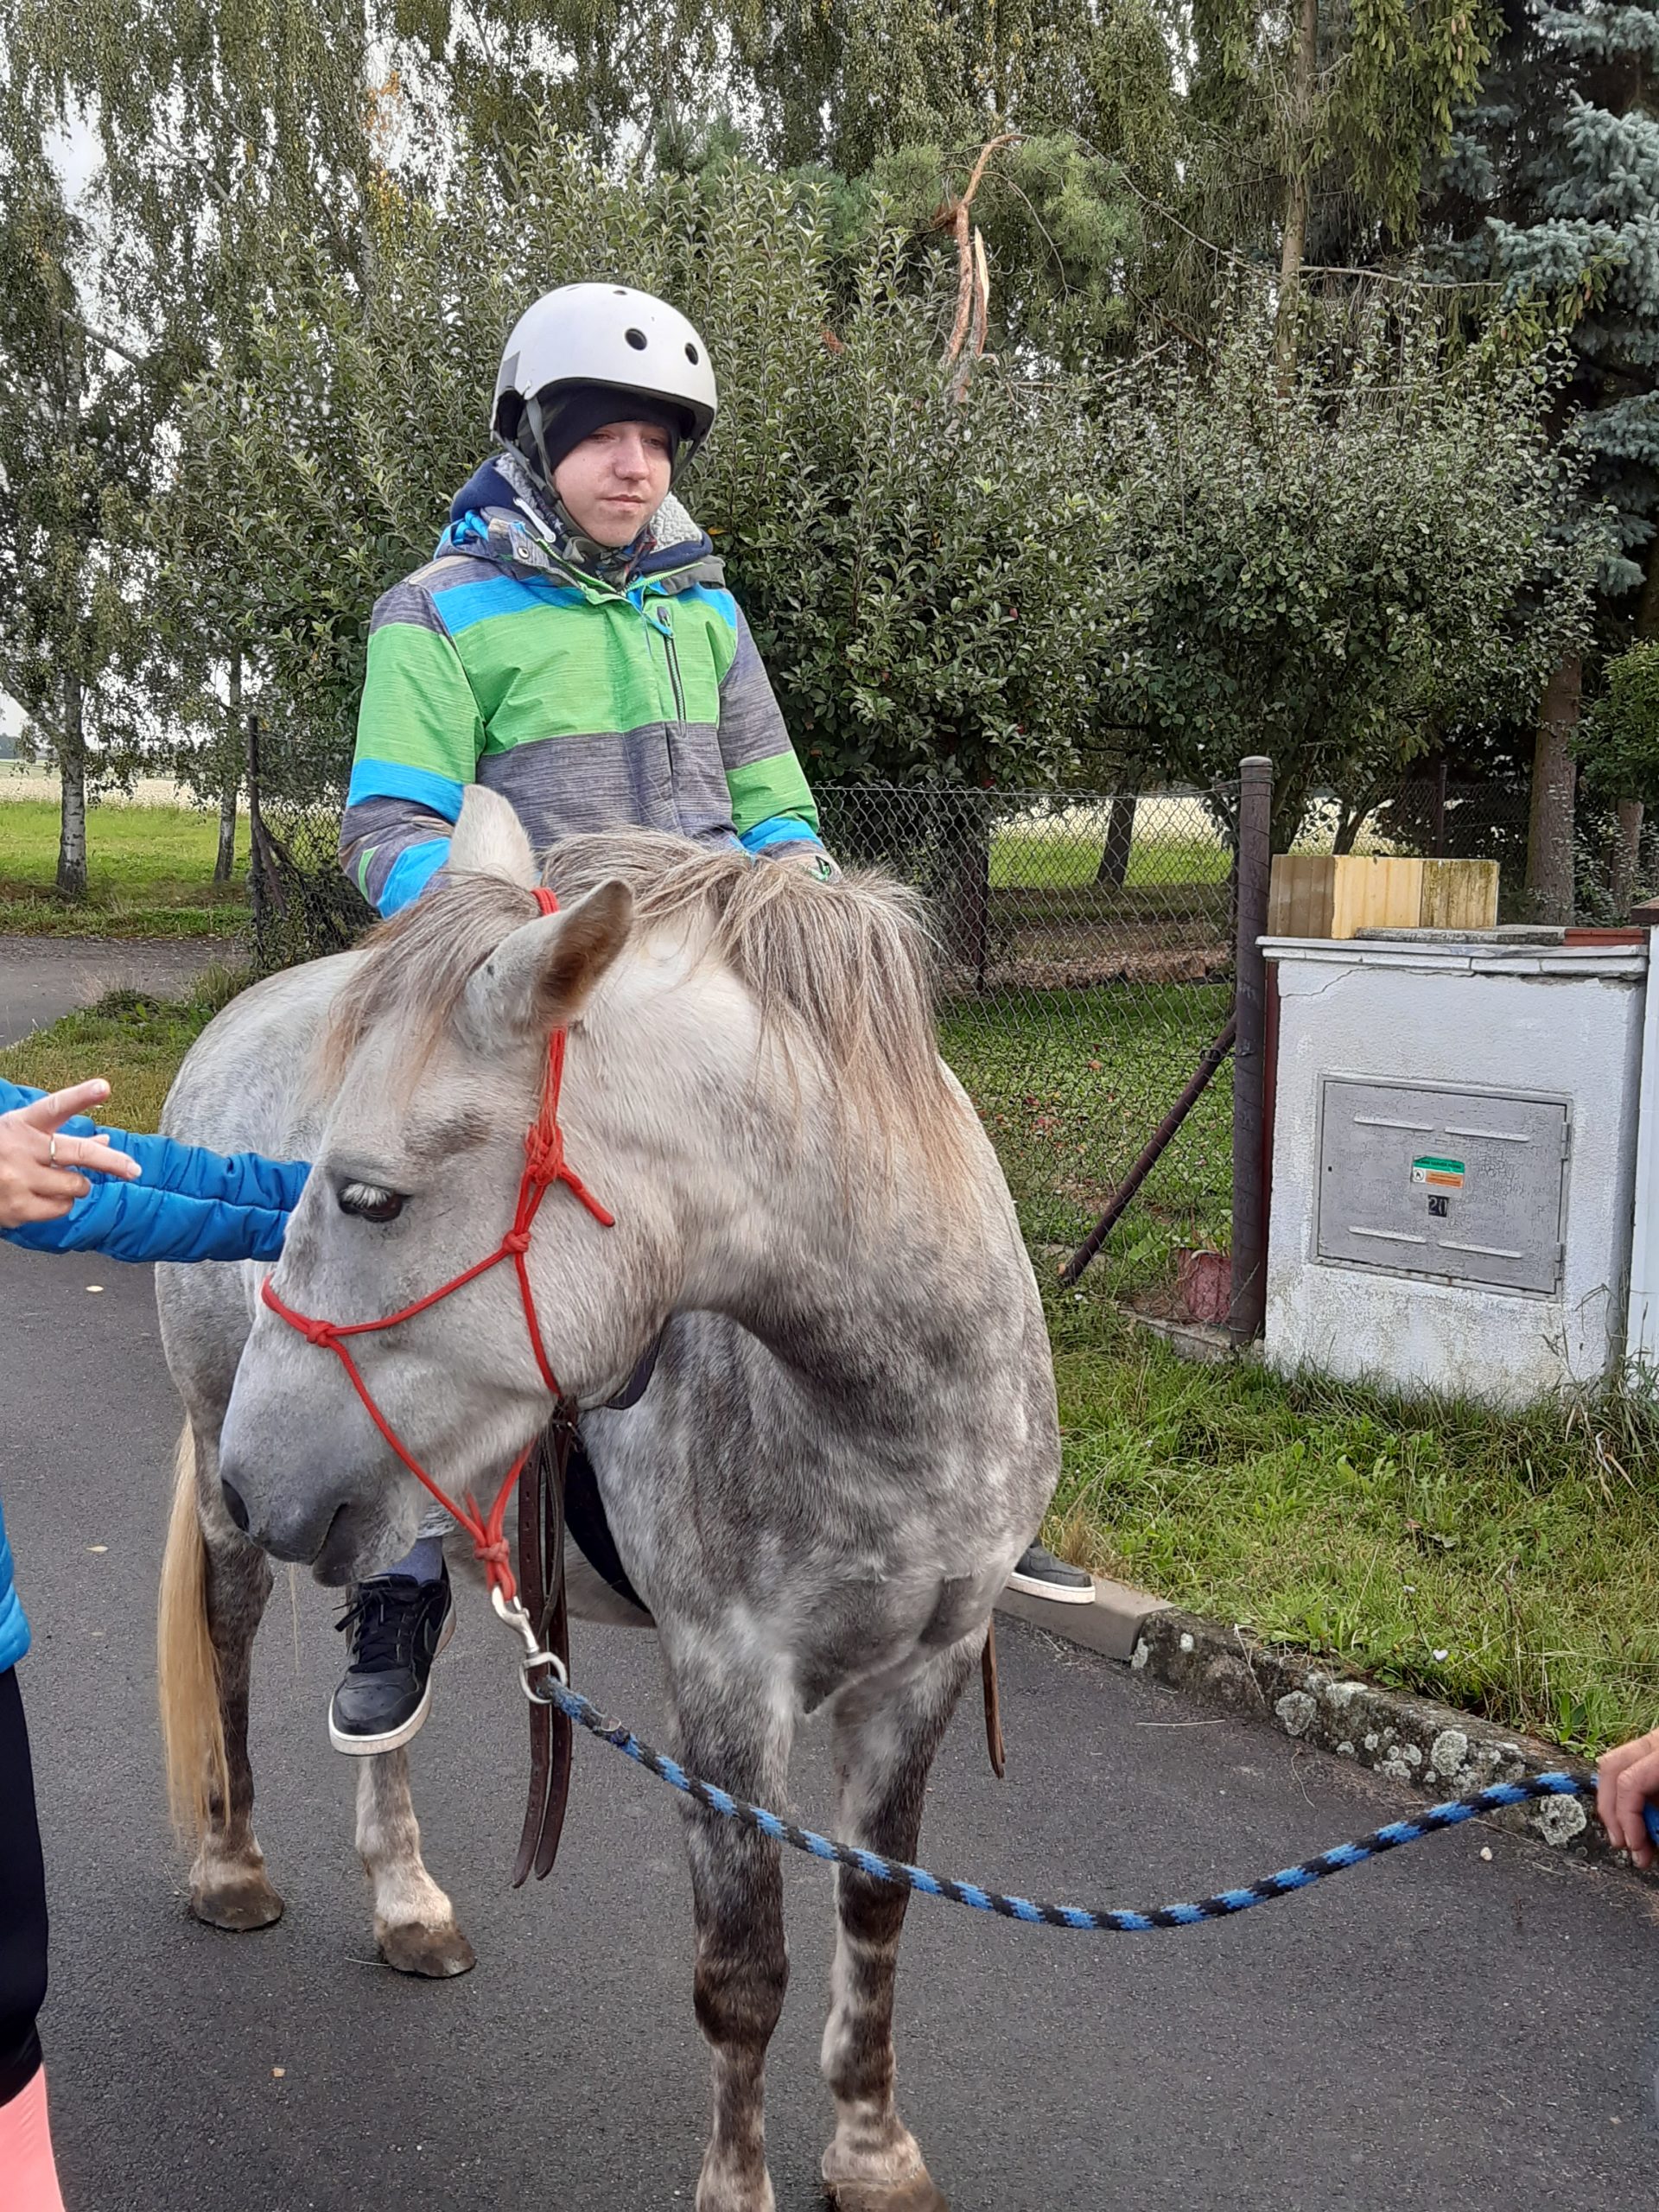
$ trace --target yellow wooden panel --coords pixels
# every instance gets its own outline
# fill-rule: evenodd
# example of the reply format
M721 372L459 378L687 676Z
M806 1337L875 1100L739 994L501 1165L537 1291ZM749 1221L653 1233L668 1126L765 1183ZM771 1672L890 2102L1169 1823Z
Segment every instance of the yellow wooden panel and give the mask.
M1333 902L1329 933L1333 939L1351 938L1362 928L1415 928L1421 922L1423 863L1421 860L1342 855L1335 861Z
M1274 855L1270 880L1268 931L1270 935L1301 938L1322 938L1329 935L1334 869L1331 855L1298 854Z
M1499 878L1498 862L1487 860L1446 860L1424 861L1421 925L1442 930L1484 930L1497 924Z

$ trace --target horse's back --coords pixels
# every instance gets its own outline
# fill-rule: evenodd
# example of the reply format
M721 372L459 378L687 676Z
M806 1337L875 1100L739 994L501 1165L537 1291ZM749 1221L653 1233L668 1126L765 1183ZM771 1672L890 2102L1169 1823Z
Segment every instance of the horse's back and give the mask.
M256 1152L279 1160L308 1158L320 1125L322 1108L306 1084L311 1049L335 993L358 957L346 953L284 971L249 987L216 1016L188 1051L164 1103L160 1127L168 1136L226 1154ZM194 1421L211 1434L221 1416L253 1313L253 1274L249 1265L158 1266L156 1276L158 1315L168 1366Z
M250 987L215 1016L191 1046L168 1094L160 1122L163 1134L226 1154L253 1151L277 1160L307 1156L307 1139L321 1121L321 1103L308 1093L307 1078L311 1048L338 989L359 957L346 952L283 971Z

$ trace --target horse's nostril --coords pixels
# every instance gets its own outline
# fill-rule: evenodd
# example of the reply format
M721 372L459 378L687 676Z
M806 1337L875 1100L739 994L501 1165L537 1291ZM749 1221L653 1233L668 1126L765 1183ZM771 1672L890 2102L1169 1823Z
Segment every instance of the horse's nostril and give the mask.
M238 1491L227 1478L221 1482L222 1496L227 1510L238 1530L246 1533L249 1527L249 1516L247 1508Z

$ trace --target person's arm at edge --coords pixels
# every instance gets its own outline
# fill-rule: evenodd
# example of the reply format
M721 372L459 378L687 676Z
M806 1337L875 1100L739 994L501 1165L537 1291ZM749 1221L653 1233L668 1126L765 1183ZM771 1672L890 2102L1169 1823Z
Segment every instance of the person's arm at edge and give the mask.
M428 588L406 580L381 597L373 613L353 768L340 831L341 869L381 916L393 914L417 897L448 858L449 837L486 736L479 705Z
M99 1129L73 1109L108 1094L102 1082L51 1095L0 1082L0 1115L9 1120L32 1107L31 1127L42 1141L56 1127L59 1191L54 1217L16 1220L0 1233L23 1248L60 1253L93 1250L123 1262L274 1259L309 1171L306 1162L278 1163L249 1154L228 1157L168 1138Z

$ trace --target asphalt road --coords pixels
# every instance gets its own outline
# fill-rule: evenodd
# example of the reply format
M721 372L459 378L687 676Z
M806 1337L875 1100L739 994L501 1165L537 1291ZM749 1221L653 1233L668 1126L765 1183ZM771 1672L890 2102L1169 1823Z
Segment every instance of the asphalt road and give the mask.
M342 2212L393 2204L609 2212L690 2204L703 2134L706 2069L690 2004L690 1923L674 1802L659 1784L583 1739L561 1868L544 1887L508 1891L524 1752L507 1640L475 1595L468 1599L414 1764L430 1865L454 1896L480 1962L461 1982L419 1984L376 1964L350 1831L350 1769L328 1749L323 1716L339 1652L324 1592L282 1582L260 1642L254 1726L261 1835L289 1912L273 1930L231 1938L191 1923L162 1815L153 1704L150 1628L176 1412L158 1351L148 1271L0 1251L0 1478L37 1643L21 1671L35 1738L54 1916L54 1986L43 2026L70 2212ZM1651 2208L1658 2196L1659 1927L1650 1896L1626 1878L1570 1868L1499 1834L1464 1831L1223 1925L1128 1938L1025 1930L920 1899L912 1905L898 2005L905 2110L957 2212L1079 2212L1161 2206L1295 2212ZM936 1769L924 1854L945 1871L1062 1899L1143 1904L1212 1891L1370 1827L1406 1795L1254 1725L1217 1718L1089 1656L1010 1625L1002 1637L1011 1778L995 1783L965 1708ZM795 1858L786 1873L794 1981L771 2066L770 2143L780 2212L808 2212L830 2116L816 2069L831 1929L826 1874ZM651 1642L577 1625L578 1681L649 1734L661 1717ZM797 1766L796 1805L820 1825L832 1814L822 1742L810 1733Z
M205 967L238 957L238 947L222 940L104 940L36 938L0 932L0 1046L5 1045L117 988L130 988L164 996L182 995Z

